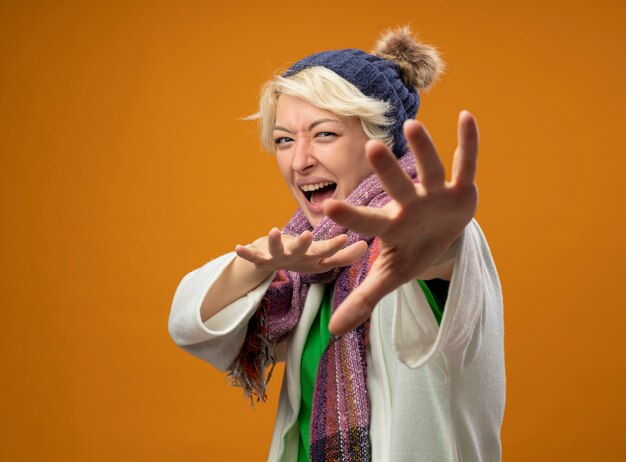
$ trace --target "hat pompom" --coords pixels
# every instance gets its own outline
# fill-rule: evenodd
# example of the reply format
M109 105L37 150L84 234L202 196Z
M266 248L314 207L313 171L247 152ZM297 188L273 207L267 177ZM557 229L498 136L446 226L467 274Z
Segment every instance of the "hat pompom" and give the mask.
M373 49L372 54L395 63L399 67L402 79L407 86L415 87L419 90L426 89L432 85L444 71L445 64L434 47L420 42L414 38L408 26L392 29L383 33Z

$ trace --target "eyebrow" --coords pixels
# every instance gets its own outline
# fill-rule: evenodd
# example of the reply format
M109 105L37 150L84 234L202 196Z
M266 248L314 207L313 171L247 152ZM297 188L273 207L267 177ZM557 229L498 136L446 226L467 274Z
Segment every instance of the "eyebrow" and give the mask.
M316 126L322 123L327 122L335 122L340 123L340 121L335 119L323 118L325 119L320 119L313 122L309 125L308 129L309 131L313 129ZM281 126L274 126L273 130L280 130L291 134L295 133L288 129Z

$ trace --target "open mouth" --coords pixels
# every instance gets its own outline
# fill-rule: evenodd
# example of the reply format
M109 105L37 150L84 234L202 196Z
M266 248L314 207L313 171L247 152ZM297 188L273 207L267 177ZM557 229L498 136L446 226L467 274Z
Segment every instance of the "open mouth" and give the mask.
M329 181L325 182L315 184L303 185L300 188L307 200L312 204L321 204L325 200L331 197L334 193L338 184Z

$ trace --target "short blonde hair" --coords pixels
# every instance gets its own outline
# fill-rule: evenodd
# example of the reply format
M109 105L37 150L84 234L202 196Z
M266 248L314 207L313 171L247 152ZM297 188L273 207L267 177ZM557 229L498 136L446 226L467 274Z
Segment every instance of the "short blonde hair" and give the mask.
M393 150L393 136L388 129L396 122L387 116L392 106L387 102L374 99L365 95L354 85L327 68L319 66L315 66L303 70L287 78L277 75L263 85L260 96L259 111L245 119L259 121L260 138L263 148L270 153L276 152L272 134L276 119L276 113L278 97L282 94L298 97L321 109L328 110L340 116L353 117L359 117L363 129L368 138L382 141Z

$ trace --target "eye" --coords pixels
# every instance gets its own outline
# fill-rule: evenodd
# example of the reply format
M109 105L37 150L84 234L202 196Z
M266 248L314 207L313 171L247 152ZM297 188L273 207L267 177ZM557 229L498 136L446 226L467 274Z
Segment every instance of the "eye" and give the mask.
M316 134L316 137L325 138L335 136L337 136L336 133L326 131L324 132L320 132Z
M284 137L278 137L274 139L274 144L277 146L283 145L288 142L293 140L292 138L286 137L282 136Z

